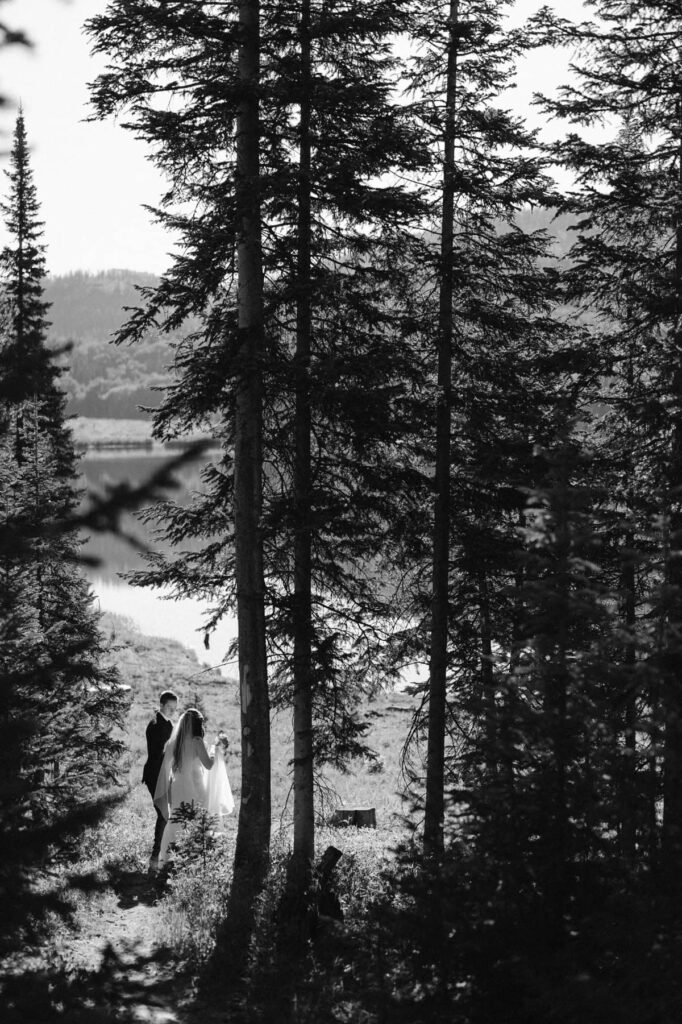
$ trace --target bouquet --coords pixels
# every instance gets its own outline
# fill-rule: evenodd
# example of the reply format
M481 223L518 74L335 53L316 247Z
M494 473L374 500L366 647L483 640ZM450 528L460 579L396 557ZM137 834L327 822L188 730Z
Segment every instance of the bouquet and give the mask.
M229 741L227 735L222 731L218 733L216 741L216 749L220 749L224 757L226 757L228 752L229 746Z

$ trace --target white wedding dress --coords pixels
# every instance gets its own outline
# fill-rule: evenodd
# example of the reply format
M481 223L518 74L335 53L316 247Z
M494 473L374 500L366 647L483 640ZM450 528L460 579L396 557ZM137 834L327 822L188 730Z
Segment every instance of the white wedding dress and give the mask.
M221 748L209 752L203 738L194 736L191 741L191 747L185 751L180 768L176 772L172 768L174 740L173 734L164 748L164 759L157 783L154 800L166 821L159 854L159 866L163 865L168 857L168 851L182 829L182 824L171 820L173 813L183 804L204 808L216 816L220 826L224 816L234 811L234 801Z

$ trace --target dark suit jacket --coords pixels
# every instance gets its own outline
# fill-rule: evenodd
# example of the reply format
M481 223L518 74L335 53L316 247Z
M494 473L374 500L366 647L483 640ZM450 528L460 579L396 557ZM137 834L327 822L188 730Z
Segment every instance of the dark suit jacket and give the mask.
M147 760L143 769L143 780L153 797L163 759L163 749L165 744L170 737L173 727L172 723L164 718L159 711L146 727L147 753Z

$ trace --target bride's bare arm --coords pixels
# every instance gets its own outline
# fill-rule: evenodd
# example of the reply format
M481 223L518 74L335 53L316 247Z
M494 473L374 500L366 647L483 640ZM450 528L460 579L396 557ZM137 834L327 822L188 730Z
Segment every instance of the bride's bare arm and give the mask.
M197 752L203 766L208 769L212 767L215 761L215 755L208 751L204 738L199 737L195 738Z

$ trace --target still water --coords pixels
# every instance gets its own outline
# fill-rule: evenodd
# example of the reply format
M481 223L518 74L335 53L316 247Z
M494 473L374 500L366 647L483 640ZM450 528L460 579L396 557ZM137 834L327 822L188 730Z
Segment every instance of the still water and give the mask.
M171 600L169 592L161 589L134 587L121 578L121 573L144 568L143 544L167 554L169 548L152 536L149 529L133 515L126 515L123 522L124 530L135 537L136 542L131 544L109 535L92 535L83 548L83 554L96 557L100 562L99 566L86 570L100 609L126 616L145 634L176 639L195 651L201 663L217 667L227 676L236 676L236 663L226 663L226 652L236 633L236 618L224 620L211 636L209 650L205 648L203 624L205 609L203 602L186 598ZM82 485L88 489L100 489L107 483L140 483L169 459L169 455L143 451L124 452L88 451L81 461ZM173 500L187 502L191 492L202 488L200 474L203 462L197 462L176 473L182 487L170 494ZM202 457L204 461L211 458L210 453Z
M130 618L144 634L173 638L195 651L201 664L217 668L227 677L235 678L238 674L236 661L227 662L226 652L237 633L236 616L223 621L211 636L209 649L205 649L203 623L206 611L203 602L193 599L171 600L169 592L160 589L133 587L120 577L123 572L145 568L142 544L164 553L169 552L134 515L124 517L123 526L127 533L134 535L141 543L132 545L107 535L95 535L85 544L84 553L100 558L100 565L87 572L101 610L114 612ZM82 483L86 488L99 489L106 483L140 483L169 459L169 455L136 450L127 452L91 451L81 461ZM176 474L181 482L181 488L170 495L176 501L187 502L192 491L202 490L201 470L204 463L218 454L209 452L203 459ZM429 674L426 663L414 663L405 666L397 686L398 690L408 684L423 683ZM191 542L183 542L183 548L191 548Z

